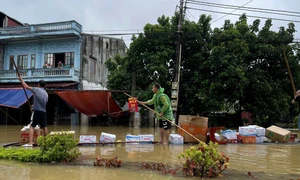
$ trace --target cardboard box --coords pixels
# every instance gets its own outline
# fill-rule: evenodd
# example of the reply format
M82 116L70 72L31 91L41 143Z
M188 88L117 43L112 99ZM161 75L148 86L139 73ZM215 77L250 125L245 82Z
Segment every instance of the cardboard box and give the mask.
M282 128L278 127L273 125L273 126L268 127L266 130L266 137L267 137L272 140L274 141L283 142L287 142L289 141L291 132Z
M100 140L98 141L103 142L115 142L116 138L116 135L102 132L100 138Z
M96 136L92 135L81 135L79 138L79 142L82 143L96 143Z
M196 126L184 124L182 124L181 127L195 137L204 142L208 141L207 140L207 133L208 129L203 128ZM184 142L199 142L194 138L192 137L188 134L183 131L184 130L178 129L178 134L182 136L184 138Z
M264 143L264 141L265 137L263 136L258 136L260 137L256 137L256 143Z
M183 144L183 137L181 135L177 134L170 134L169 139L170 143L173 144Z
M242 143L247 144L255 144L256 142L256 136L241 136L242 140Z
M202 127L200 128L207 129L208 127L208 118L206 117L197 116L185 115L180 115L179 118L179 125L185 124L193 126Z
M237 135L236 130L228 130L222 131L221 129L221 132L222 136L229 140L236 140L237 139Z
M239 128L239 134L243 136L256 136L256 127L254 126L242 126L240 127Z
M23 144L29 143L29 130L25 130L27 131L21 131L20 136L21 138L20 143ZM42 136L42 130L40 129L34 129L33 140L34 144L37 144L37 139L41 134Z
M126 135L125 140L127 142L137 142L137 144L140 140L140 136L132 135Z
M138 135L140 138L140 142L150 143L154 142L154 136L150 134L147 134L143 135Z
M255 130L256 136L259 137L265 136L265 130L266 132L265 128L261 127L256 127Z

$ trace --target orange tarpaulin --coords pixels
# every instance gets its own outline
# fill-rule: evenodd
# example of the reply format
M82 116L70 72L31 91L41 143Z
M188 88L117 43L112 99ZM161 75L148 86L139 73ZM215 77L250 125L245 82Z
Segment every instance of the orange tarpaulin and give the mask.
M104 115L102 114L107 114L108 112L113 116L118 116L122 114L116 112L121 112L122 110L119 106L111 96L111 94L109 91L97 90L88 90L86 91L56 91L54 92L69 104L80 112L90 117Z

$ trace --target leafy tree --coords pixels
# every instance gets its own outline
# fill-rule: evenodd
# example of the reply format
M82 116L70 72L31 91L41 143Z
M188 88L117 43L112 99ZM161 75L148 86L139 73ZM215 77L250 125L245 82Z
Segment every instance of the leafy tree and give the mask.
M283 50L286 52L296 85L300 84L300 76L295 72L299 71L300 46L291 44L294 38L295 28L293 23L288 24L288 28L280 27L278 31L271 31L272 21L268 19L260 30L260 20L255 20L252 24L248 24L246 15L244 13L234 25L230 20L225 21L223 26L212 30L210 24L211 16L200 15L198 22L184 20L182 26L182 53L179 114L200 114L204 112L210 112L223 111L228 112L233 108L238 116L242 110L252 112L254 118L257 123L267 125L283 119L289 119L295 111L290 102L293 94L285 62L283 58ZM178 14L171 18L163 16L158 19L158 24L145 24L144 33L132 38L133 41L125 57L118 56L109 60L106 64L110 72L108 85L109 89L136 90L136 96L143 100L153 97L150 88L154 82L160 82L166 89L166 93L170 95L171 83L174 75ZM126 98L120 95L115 97L124 104Z

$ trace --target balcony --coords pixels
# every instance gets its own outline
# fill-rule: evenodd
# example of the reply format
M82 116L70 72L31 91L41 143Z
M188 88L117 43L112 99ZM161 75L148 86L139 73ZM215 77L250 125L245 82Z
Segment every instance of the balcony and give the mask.
M48 68L50 69L33 69L19 70L19 72L22 77L25 81L32 82L37 82L42 79L48 82L70 81L79 82L79 78L80 74L79 70L77 70L73 68L64 68L54 69ZM17 77L16 70L1 70L0 73L0 82L3 83L12 83L19 82L18 78Z
M65 22L58 22L54 23L38 24L35 25L21 26L4 28L0 28L0 40L14 38L35 37L54 35L75 35L79 36L81 34L82 30L82 26L78 23L75 21L67 21Z

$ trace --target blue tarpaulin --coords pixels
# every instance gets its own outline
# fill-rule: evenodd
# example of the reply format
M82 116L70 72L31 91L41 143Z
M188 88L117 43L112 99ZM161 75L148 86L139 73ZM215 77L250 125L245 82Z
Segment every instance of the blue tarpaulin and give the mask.
M27 102L27 99L23 89L21 88L15 88L11 89L5 88L0 88L0 106L2 106L14 108L18 108L23 105L23 104ZM33 94L30 90L26 90L26 92L29 99Z

